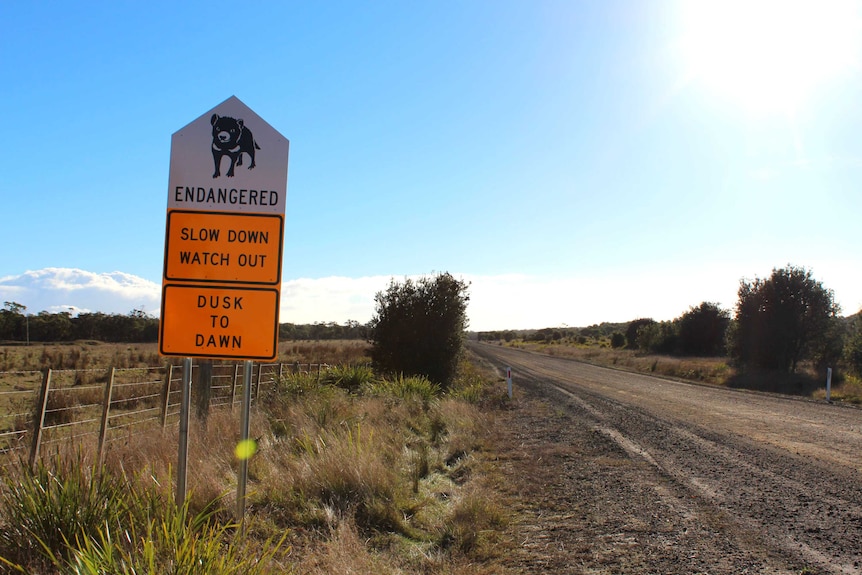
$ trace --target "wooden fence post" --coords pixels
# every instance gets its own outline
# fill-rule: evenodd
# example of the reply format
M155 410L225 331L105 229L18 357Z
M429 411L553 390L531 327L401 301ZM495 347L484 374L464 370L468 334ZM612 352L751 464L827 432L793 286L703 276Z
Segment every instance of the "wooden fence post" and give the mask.
M204 359L199 361L198 365L195 392L196 418L202 425L205 430L210 408L213 373L213 360Z
M110 370L109 378L106 385L103 403L103 409L100 427L98 446L98 465L101 469L104 459L104 447L108 423L112 394L112 390L114 382L116 369L113 366Z
M263 364L259 364L258 370L258 374L256 386L255 397L259 399L261 382L262 377L263 373Z
M230 411L233 412L236 396L237 382L238 380L240 364L236 363L234 368L234 372L232 382L230 401Z
M161 412L161 425L163 429L166 428L171 388L173 365L169 363L166 367L166 373L162 399Z
M51 377L51 369L47 369L43 371L43 378L40 390L39 403L39 411L34 417L34 432L29 461L30 468L34 466L40 447L48 398L49 389Z

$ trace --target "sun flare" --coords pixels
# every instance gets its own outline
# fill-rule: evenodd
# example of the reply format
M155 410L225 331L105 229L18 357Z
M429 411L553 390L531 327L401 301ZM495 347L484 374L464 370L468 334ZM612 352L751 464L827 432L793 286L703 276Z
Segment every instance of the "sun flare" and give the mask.
M680 49L689 81L701 84L751 111L792 113L829 79L858 70L860 47L859 3L852 0L827 0L813 1L791 0L693 0L680 3L683 32Z

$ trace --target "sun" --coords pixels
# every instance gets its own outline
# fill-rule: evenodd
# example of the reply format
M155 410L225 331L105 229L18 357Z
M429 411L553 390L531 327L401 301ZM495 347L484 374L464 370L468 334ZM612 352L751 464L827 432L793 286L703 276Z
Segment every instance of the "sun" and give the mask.
M860 25L859 2L851 0L688 0L680 3L682 37L678 48L685 67L686 81L700 84L753 112L774 112L793 113L805 103L816 90L832 78L858 70L862 32Z

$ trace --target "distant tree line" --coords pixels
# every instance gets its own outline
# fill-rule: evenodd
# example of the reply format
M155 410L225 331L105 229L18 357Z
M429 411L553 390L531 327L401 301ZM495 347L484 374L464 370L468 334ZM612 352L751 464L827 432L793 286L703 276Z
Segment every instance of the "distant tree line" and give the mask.
M603 323L581 328L563 327L548 327L539 329L523 330L501 330L476 332L477 341L512 341L517 339L525 341L551 343L565 341L579 341L585 344L589 339L598 340L611 337L614 332L623 328L626 324L603 322Z
M130 343L158 342L159 319L151 316L140 310L133 310L127 314L81 313L74 315L67 311L52 313L44 310L36 314L26 314L27 308L20 303L6 301L0 312L0 341L13 342L65 342L83 340ZM349 321L343 325L335 323L296 324L286 323L279 325L279 338L285 340L369 339L369 326L355 321Z
M282 323L279 327L279 338L283 340L346 340L355 339L368 340L370 332L369 324L361 324L357 321L349 320L343 325L333 322L324 323L302 324Z
M715 303L703 302L670 321L656 321L650 318L639 318L624 324L607 323L578 329L549 328L520 333L520 340L552 343L564 339L584 343L592 339L609 343L613 348L626 348L646 353L680 356L729 356L739 367L751 367L788 373L795 373L801 361L810 361L818 368L842 366L862 377L862 313L846 318L839 317L841 310L834 300L834 293L812 277L810 270L789 265L783 268L774 269L769 277L740 282L738 301L732 314ZM515 339L514 332L479 332L478 340Z
M42 311L34 315L26 314L26 307L15 302L5 302L0 314L0 341L30 342L61 342L79 340L95 340L109 342L148 342L157 341L159 321L140 310L134 310L127 314L81 313L75 316L66 311L54 313Z

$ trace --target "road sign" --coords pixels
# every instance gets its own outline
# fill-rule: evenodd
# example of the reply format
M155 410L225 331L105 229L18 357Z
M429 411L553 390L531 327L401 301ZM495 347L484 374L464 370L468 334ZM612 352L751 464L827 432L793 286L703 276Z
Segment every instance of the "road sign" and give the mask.
M168 193L159 351L162 355L192 357L258 360L273 360L277 354L278 317L282 269L282 253L289 141L235 97L231 97L172 135Z
M169 281L194 281L277 285L281 277L283 218L278 215L266 214L239 214L211 212L168 210L164 278Z
M162 334L170 334L170 338L162 336L162 354L188 357L223 358L235 358L269 360L276 356L277 350L278 322L271 319L276 316L271 311L278 306L279 292L276 288L218 287L178 284L168 284L163 287L163 319L161 323Z

